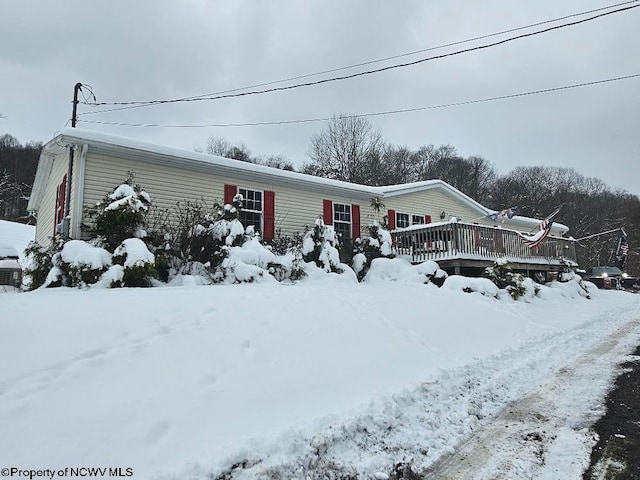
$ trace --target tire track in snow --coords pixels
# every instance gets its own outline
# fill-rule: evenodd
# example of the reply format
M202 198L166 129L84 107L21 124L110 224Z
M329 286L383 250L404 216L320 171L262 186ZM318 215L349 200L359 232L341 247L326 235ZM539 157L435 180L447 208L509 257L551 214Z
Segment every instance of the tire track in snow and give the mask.
M207 472L207 477L216 479L309 478L343 479L360 478L419 478L442 467L449 458L473 440L468 440L491 426L497 417L509 415L508 406L522 405L522 410L513 414L535 426L552 415L539 414L548 410L544 395L534 403L539 409L526 408L525 397L531 401L545 386L554 391L549 378L571 378L576 370L574 366L599 351L619 353L613 340L628 333L619 348L631 350L630 344L640 342L640 321L637 302L634 301L611 312L604 312L588 321L559 333L546 335L531 342L479 361L443 372L434 381L375 400L358 415L319 429L304 429L286 433L274 443L253 443L250 453L245 450L236 452ZM563 428L549 433L540 430L524 429L524 438L514 435L511 447L528 446L530 456L524 457L524 447L519 449L521 471L552 471L558 464L575 462L574 455L564 459L563 442L573 442L570 452L583 451L586 460L592 441L588 431L575 433L585 424L586 407ZM604 354L608 362L598 358L588 382L581 385L592 394L600 392L603 398L618 357ZM572 478L555 473L542 477L531 475L499 474L507 465L500 465L499 460L510 456L508 451L501 457L497 456L492 466L478 461L477 468L487 467L485 479L542 478L546 480ZM599 396L589 404L593 420L603 413L598 404ZM463 480L473 479L472 475L448 477ZM542 417L526 418L532 409ZM439 474L423 478L440 479ZM537 459L544 454L544 463ZM566 409L574 409L570 402Z
M529 478L565 478L572 473L584 470L589 464L588 455L595 440L587 428L603 413L599 405L591 405L589 410L578 411L582 399L594 397L594 385L606 375L609 384L620 360L640 339L640 318L625 325L597 345L557 371L548 381L533 390L522 399L510 405L492 421L480 429L453 454L441 459L426 472L424 480L488 480ZM570 441L570 437L583 444L585 457L578 466L575 459L559 459L556 455L558 443ZM606 393L602 387L595 387L598 403ZM562 461L574 463L561 465Z

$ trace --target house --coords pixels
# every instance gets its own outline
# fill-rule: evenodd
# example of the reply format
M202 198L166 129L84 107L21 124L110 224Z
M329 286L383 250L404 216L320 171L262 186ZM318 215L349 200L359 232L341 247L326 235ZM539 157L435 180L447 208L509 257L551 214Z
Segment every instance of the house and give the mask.
M178 202L202 199L209 204L216 202L230 203L236 193L243 194L244 204L241 220L245 226L253 225L267 242L279 235L291 235L305 230L320 215L346 239L354 239L364 234L366 225L386 215L391 229L395 229L397 253L418 262L430 258L439 259L443 267L459 272L462 267L487 265L499 256L513 257L523 268L546 271L557 268L563 257L575 263L574 243L560 238L569 228L561 224L554 224L550 238L541 246L531 250L523 246L516 232L530 233L540 221L518 215L499 225L487 217L492 211L440 179L401 185L372 187L310 176L186 150L166 147L91 131L69 128L63 130L43 147L28 208L37 216L36 241L45 245L55 233L64 229L71 238L84 238L83 225L90 223L85 212L131 174L151 196L155 206L171 209Z

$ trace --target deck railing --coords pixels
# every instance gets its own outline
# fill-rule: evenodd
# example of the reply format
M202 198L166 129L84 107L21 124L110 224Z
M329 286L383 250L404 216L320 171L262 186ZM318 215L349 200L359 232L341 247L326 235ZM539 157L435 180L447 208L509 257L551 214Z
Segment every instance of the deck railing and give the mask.
M575 241L548 236L541 245L531 248L525 245L516 231L495 227L457 222L421 226L392 232L396 254L400 256L410 256L415 264L427 260L440 260L462 258L468 259L493 260L502 257L518 262L536 264L559 264L562 259L576 263Z

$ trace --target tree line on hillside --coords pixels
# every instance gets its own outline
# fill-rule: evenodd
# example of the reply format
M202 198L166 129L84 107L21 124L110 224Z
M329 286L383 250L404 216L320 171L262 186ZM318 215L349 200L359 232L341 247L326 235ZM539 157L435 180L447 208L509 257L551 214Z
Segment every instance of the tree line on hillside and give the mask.
M6 134L0 136L0 219L15 221L26 221L28 216L27 206L33 183L42 146L42 142L30 142L23 145L13 136Z
M433 179L441 179L489 208L501 210L517 205L522 215L541 219L560 206L561 210L554 220L569 225L571 235L576 239L600 232L625 227L629 246L626 270L640 275L640 198L623 190L612 189L603 181L585 176L570 168L541 166L517 167L505 174L499 174L488 160L479 156L461 157L452 145L425 145L414 150L404 146L395 146L385 141L380 131L374 130L367 118L337 116L327 123L325 129L311 136L308 154L309 161L300 168L301 172L322 177L374 186L398 184ZM14 220L27 218L26 206L34 176L41 144L29 143L23 146L13 137L6 135L0 137L0 180L0 201L0 218ZM292 162L282 155L254 155L246 145L232 143L221 137L211 137L201 152L291 171L295 170ZM579 263L584 266L613 265L617 235L613 233L580 241L577 250Z

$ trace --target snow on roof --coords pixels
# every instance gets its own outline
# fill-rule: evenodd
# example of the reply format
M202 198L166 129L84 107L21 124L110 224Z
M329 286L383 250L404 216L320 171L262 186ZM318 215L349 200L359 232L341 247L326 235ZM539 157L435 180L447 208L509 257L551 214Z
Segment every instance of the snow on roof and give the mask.
M181 159L185 159L259 173L266 173L290 179L321 184L329 186L337 186L382 197L400 193L404 193L408 190L422 190L428 187L441 186L447 187L470 200L479 208L488 213L493 211L481 205L442 180L429 180L405 184L373 187L337 180L330 179L258 165L217 156L179 148L163 146L118 136L88 130L73 128L66 128L61 130L60 136L65 137L63 142L75 139L117 146L129 149L155 153ZM48 143L59 144L58 138Z
M63 128L58 136L45 145L44 152L48 148L76 141L97 143L113 147L118 147L130 150L148 152L167 157L171 157L175 163L187 162L213 165L239 171L243 171L255 176L268 176L296 183L314 184L320 186L347 190L352 193L370 195L384 198L436 188L444 189L470 207L478 212L480 217L494 212L449 184L441 180L436 179L397 185L381 186L374 187L362 185L273 168L179 148L158 145L124 137L88 130L73 128ZM538 224L539 220L521 216L515 216L515 222L532 227ZM568 227L556 222L555 227L568 232Z
M0 259L11 258L16 258L18 257L17 250L11 245L0 243Z
M17 257L22 258L24 249L26 248L30 241L35 240L35 226L26 225L18 223L0 220L0 258L7 257ZM12 254L8 254L10 248L13 253Z

